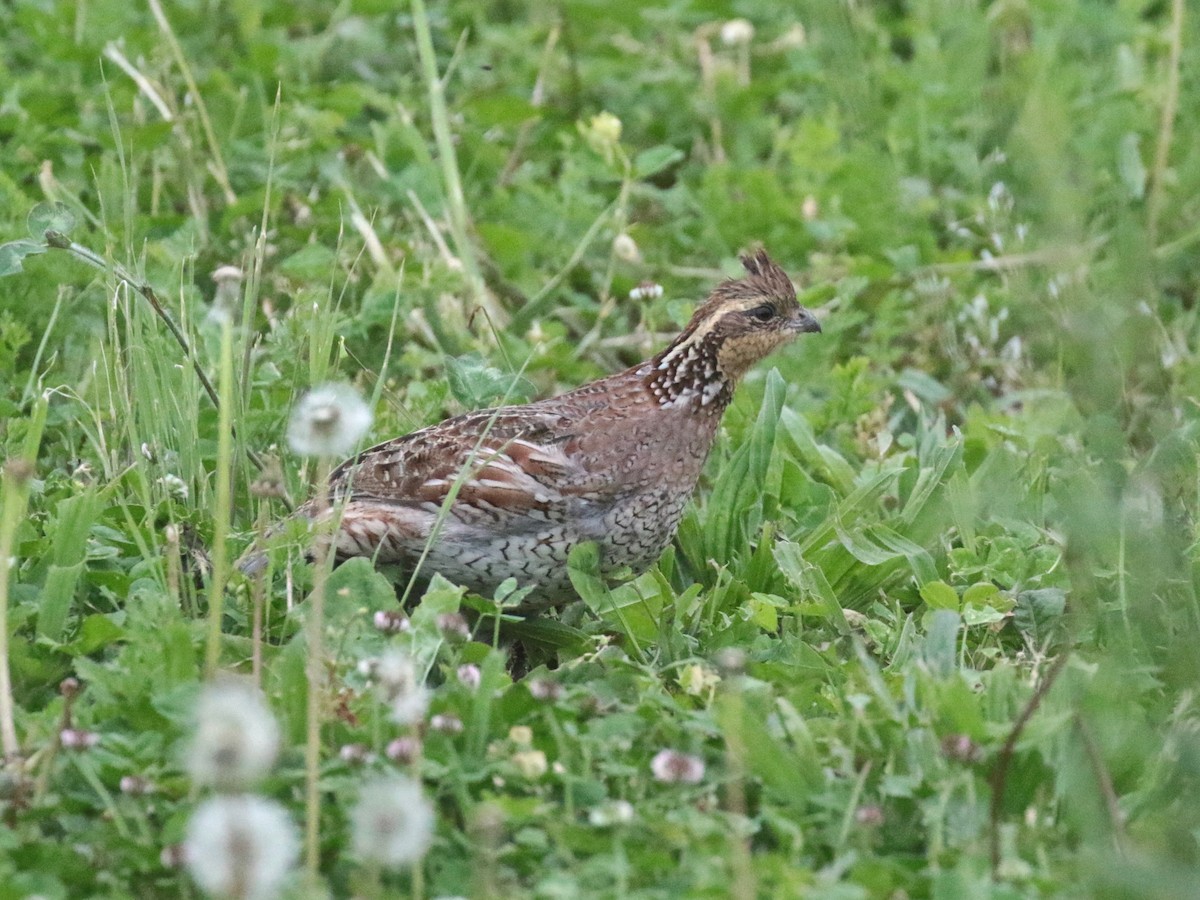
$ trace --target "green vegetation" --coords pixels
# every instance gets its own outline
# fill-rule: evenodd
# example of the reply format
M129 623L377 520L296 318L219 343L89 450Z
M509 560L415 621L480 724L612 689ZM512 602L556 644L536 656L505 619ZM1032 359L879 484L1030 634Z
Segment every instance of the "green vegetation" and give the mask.
M12 684L0 683L0 742L12 753L0 778L0 898L197 895L175 849L205 797L187 748L205 666L260 678L282 745L254 789L287 811L304 846L308 681L328 679L318 703L319 877L333 896L614 897L1186 897L1200 881L1199 465L1200 17L1181 0L893 0L881 3L576 0L533 8L503 2L189 3L20 0L0 6L0 418L0 647ZM373 405L372 440L400 434L467 408L554 393L643 358L683 324L696 301L757 242L793 273L825 328L753 373L729 413L698 501L657 569L609 591L583 551L571 561L584 600L558 617L506 625L527 658L514 668L495 602L437 582L398 632L394 576L354 562L318 578L300 558L255 587L231 569L256 534L313 490L322 464L292 454L284 437L293 405L310 385L349 380ZM419 778L437 820L431 846L418 866L371 864L355 798L388 771ZM391 647L430 677L423 740L371 688ZM280 807L249 798L246 819L278 824ZM323 628L304 628L313 583L324 600ZM288 895L317 896L299 861ZM411 781L393 781L380 797L420 795ZM644 279L663 285L661 298L629 297ZM456 611L483 611L465 641Z

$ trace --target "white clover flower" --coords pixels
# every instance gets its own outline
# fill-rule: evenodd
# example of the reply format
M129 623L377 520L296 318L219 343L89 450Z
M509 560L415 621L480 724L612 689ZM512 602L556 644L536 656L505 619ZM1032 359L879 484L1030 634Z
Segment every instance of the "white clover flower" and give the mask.
M251 795L224 795L207 800L198 807L188 822L184 847L184 856L188 870L199 887L208 895L248 900L276 897L298 856L299 841L293 824L284 808L276 802Z
M655 755L651 762L651 770L656 780L667 783L682 783L695 784L703 779L705 772L705 764L699 757L687 754L671 749L664 749Z
M532 744L533 736L532 730L529 726L517 725L510 728L508 738L515 744L522 746L528 746Z
M402 725L415 725L423 719L429 705L430 691L419 682L415 666L409 654L399 650L388 650L373 666L372 674L382 699L390 706L393 720Z
M747 45L753 40L755 29L752 23L742 17L726 21L720 28L720 38L722 43L727 46L740 46Z
M364 783L359 800L350 814L354 854L360 859L377 863L387 868L395 868L418 861L427 852L433 836L434 813L418 782L403 775L392 775Z
M261 694L248 680L223 678L202 687L196 709L196 728L186 762L187 771L197 784L229 789L243 787L256 781L265 775L275 761L279 744L279 730L275 719Z
M607 111L603 111L591 118L589 125L590 130L597 140L614 145L620 140L622 132L622 122L618 117Z
M317 456L345 456L354 449L370 427L372 420L371 411L355 389L347 385L334 383L315 388L305 395L296 406L289 423L287 435L290 446L297 454Z
M533 749L526 749L514 753L511 760L524 777L531 779L538 779L548 771L548 762L544 751Z
M187 501L189 496L189 489L187 483L177 475L172 474L168 474L158 479L158 483L164 487L169 495L183 501Z

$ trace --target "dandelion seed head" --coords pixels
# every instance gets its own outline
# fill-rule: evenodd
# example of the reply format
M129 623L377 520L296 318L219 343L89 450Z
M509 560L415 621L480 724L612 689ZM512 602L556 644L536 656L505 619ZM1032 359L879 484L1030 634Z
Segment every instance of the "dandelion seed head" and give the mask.
M356 391L348 385L333 383L315 388L305 395L295 407L288 428L287 436L291 448L298 454L316 456L343 456L351 452L366 433L372 422L372 412Z
M260 692L247 680L224 678L204 686L198 699L196 710L196 728L186 762L189 774L197 784L227 788L241 788L258 780L265 775L275 761L279 744L279 732L277 723Z
M355 855L360 859L377 863L387 868L396 868L416 862L427 852L433 836L434 813L418 782L401 775L394 775L368 782L364 785L358 802L351 812L352 840Z
M188 822L184 847L184 857L189 873L202 890L209 895L251 899L276 897L298 856L299 843L296 831L285 809L273 801L250 795L222 795L207 800L198 807Z
M727 46L741 46L749 44L753 39L755 32L754 24L743 18L736 18L723 23L720 29L720 38L722 43Z
M391 708L393 721L406 725L414 725L423 720L428 707L430 692L420 681L410 655L399 650L389 650L378 659L372 668L372 675L381 697Z

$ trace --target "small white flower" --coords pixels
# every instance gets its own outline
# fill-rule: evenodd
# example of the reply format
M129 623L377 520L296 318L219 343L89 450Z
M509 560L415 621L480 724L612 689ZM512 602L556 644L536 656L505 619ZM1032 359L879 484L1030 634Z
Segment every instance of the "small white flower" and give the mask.
M529 726L517 725L510 728L508 738L515 744L522 746L527 746L531 745L533 738L532 730Z
M424 718L430 698L430 692L424 685L419 683L415 667L409 655L399 650L388 650L377 662L373 668L373 676L383 700L391 707L393 720L400 724L409 725L417 724Z
M412 764L421 754L421 744L419 740L413 737L403 736L390 741L384 751L388 759L404 765Z
M794 49L802 47L807 43L807 35L805 27L800 23L795 23L780 37L774 42L776 47L780 49Z
M703 779L705 772L705 764L701 758L670 749L664 749L655 755L651 762L652 773L657 780L667 783L682 783L695 784Z
M461 719L456 716L449 714L438 714L431 717L429 724L431 730L451 735L461 734L464 730L464 725Z
M556 682L547 679L537 678L529 681L528 686L529 692L534 699L549 702L553 702L559 699L562 695L562 686Z
M372 861L388 868L395 868L418 861L427 852L433 836L434 812L417 782L401 774L370 781L364 785L358 802L351 813L353 848L356 856L365 861Z
M591 118L588 128L596 140L610 144L616 144L620 139L622 132L622 122L618 117L607 111L603 111Z
M457 677L460 683L469 689L474 690L478 688L481 682L481 669L476 665L467 663L459 666L457 670Z
M635 818L635 808L626 800L615 800L603 804L589 810L588 817L589 823L597 827L604 827L629 823Z
M276 897L298 856L299 842L295 829L285 809L273 801L250 795L225 795L207 800L197 808L187 825L184 852L187 867L194 880L206 894L243 900Z
M168 474L157 480L166 490L169 495L183 501L187 500L189 496L189 489L187 483L179 477L173 474Z
M531 779L536 779L546 774L548 767L548 762L544 751L533 749L526 749L514 753L511 760L524 777Z
M632 263L636 263L640 261L641 257L640 251L636 242L629 234L623 232L615 237L613 241L612 247L614 255L619 259L625 262Z
M87 750L96 746L100 740L100 735L95 732L74 728L67 728L60 731L59 738L61 746L65 749L79 751Z
M369 764L374 761L375 755L364 744L344 744L339 750L339 758L347 764L356 766Z
M755 32L754 24L743 18L738 18L727 21L721 26L720 33L721 42L727 46L740 46L749 44L753 39Z
M187 770L197 784L229 788L239 788L256 781L266 774L274 762L279 747L279 730L275 719L259 691L248 681L232 678L224 678L202 687L196 710L196 729L187 758Z
M377 610L373 616L373 624L377 630L387 633L401 633L407 631L411 626L408 616L399 610Z
M649 281L643 281L629 291L629 298L632 300L659 299L663 294L663 287L655 282Z
M287 434L290 446L297 454L319 456L343 456L351 452L366 433L372 422L372 413L354 388L344 384L326 384L312 390L302 398L293 411Z

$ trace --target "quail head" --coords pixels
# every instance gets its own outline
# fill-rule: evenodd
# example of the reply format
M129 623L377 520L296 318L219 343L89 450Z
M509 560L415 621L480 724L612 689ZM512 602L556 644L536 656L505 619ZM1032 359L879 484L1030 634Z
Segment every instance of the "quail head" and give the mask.
M561 395L533 403L472 412L376 445L337 467L330 476L331 504L305 503L294 515L309 518L338 517L333 538L338 559L361 556L444 577L488 596L508 577L532 589L519 612L534 612L574 598L566 564L570 549L585 541L597 542L603 572L628 567L640 574L652 565L672 540L739 379L751 366L802 333L821 331L815 316L798 304L790 278L761 250L742 257L746 277L719 283L670 345L649 360ZM247 573L262 567L262 553L254 552L241 565Z

